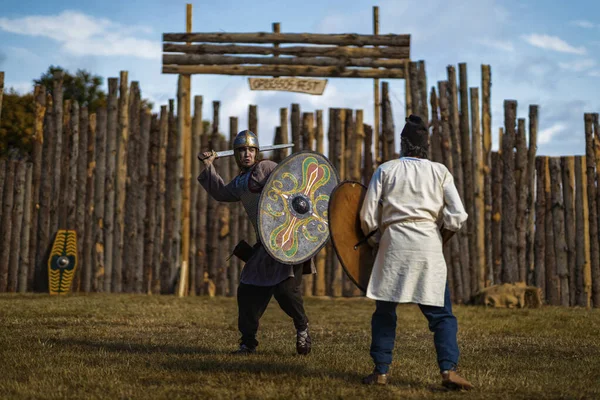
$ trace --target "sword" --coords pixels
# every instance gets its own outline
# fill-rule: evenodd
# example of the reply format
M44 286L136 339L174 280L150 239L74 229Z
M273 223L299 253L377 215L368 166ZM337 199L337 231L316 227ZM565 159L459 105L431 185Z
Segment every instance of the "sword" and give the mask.
M290 148L294 146L294 144L279 144L277 145L273 145L260 147L258 151L262 152L274 150L286 148ZM215 152L217 158L220 158L234 155L234 150L227 150L223 151ZM204 157L201 152L201 154L199 154L199 160L203 160L209 157Z

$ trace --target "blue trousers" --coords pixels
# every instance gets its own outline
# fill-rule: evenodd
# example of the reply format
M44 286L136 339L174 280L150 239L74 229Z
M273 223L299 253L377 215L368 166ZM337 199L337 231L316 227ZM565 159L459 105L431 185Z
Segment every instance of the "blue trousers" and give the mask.
M459 350L457 342L457 321L452 312L450 293L446 283L444 306L440 307L419 305L420 309L428 321L429 328L434 334L434 340L440 372L453 369L457 366L459 357ZM375 364L375 370L382 375L388 373L394 347L397 321L396 310L398 303L380 301L376 301L376 309L372 317L372 340L370 350L370 354Z

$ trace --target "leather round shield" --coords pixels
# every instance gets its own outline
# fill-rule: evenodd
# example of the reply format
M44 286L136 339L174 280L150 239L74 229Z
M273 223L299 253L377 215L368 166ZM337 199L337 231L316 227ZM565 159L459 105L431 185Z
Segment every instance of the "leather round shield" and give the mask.
M350 181L344 181L337 186L332 193L329 205L329 225L332 244L343 269L352 282L362 291L366 292L374 262L373 248L368 243L361 229L360 212L367 190L365 186L358 182Z
M314 257L329 239L328 210L330 195L339 182L337 171L326 157L321 154L310 151L304 151L287 156L271 173L261 194L259 205L258 229L261 241L268 254L281 263L294 265L302 263Z

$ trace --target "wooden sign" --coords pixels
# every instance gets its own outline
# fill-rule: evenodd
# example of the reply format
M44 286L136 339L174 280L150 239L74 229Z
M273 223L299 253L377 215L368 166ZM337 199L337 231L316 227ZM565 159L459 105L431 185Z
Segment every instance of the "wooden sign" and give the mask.
M315 95L322 95L328 80L324 79L291 78L249 78L249 85L251 90L260 90L283 91L297 92Z

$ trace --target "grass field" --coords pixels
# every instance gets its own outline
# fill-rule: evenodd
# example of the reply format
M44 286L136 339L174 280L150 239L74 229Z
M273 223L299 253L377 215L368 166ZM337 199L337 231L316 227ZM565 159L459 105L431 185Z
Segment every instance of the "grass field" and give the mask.
M366 299L307 299L306 303L313 339L313 352L307 357L295 356L295 332L292 322L273 301L261 321L259 352L248 357L227 354L238 345L236 300L229 298L178 298L166 296L102 295L55 297L40 295L2 295L0 299L0 398L7 399L126 399L168 398L253 399L293 398L304 399L414 399L418 398L469 399L600 398L600 310L553 308L534 310L499 310L471 307L454 307L459 323L459 344L461 348L461 371L477 388L470 392L446 392L441 388L432 340L424 318L415 305L401 305L398 310L398 333L390 385L383 387L362 386L359 380L373 369L368 352L370 340L370 318L375 303Z

